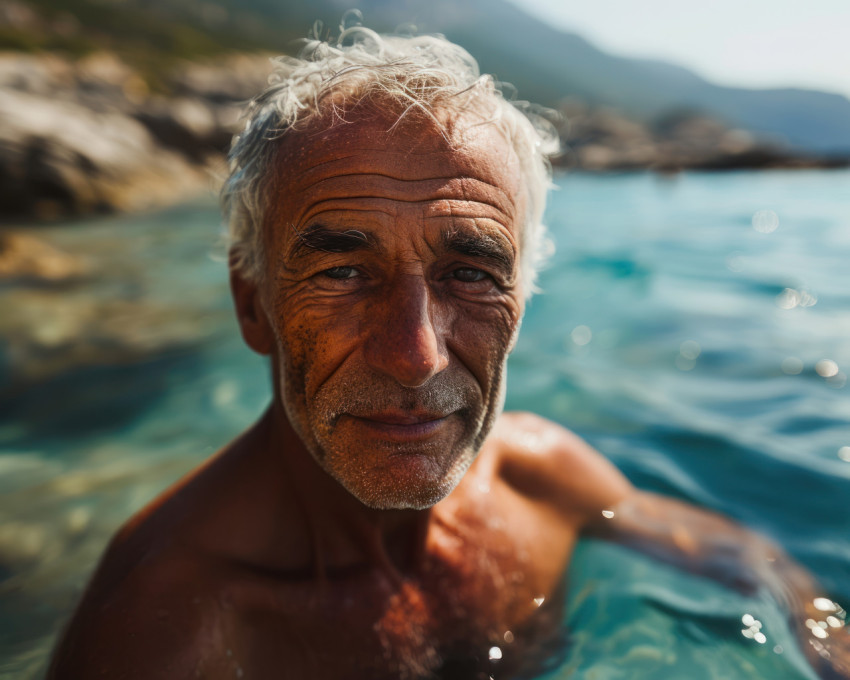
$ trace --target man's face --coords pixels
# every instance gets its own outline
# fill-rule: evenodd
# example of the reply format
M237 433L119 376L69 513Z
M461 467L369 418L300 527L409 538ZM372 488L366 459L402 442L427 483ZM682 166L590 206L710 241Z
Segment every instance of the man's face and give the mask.
M267 257L266 279L259 294L271 329L275 378L290 423L316 461L362 503L375 508L427 508L449 494L467 470L502 407L505 360L515 340L524 307L519 275L519 239L525 208L517 159L511 148L491 125L471 126L456 118L445 140L430 123L402 123L389 132L394 120L372 113L368 116L353 114L322 133L303 133L283 141L264 234Z

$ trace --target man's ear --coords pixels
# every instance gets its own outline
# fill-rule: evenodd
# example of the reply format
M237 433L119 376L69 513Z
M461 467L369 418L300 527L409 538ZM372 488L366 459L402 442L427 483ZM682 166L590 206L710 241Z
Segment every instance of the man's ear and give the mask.
M246 279L234 266L231 258L230 277L231 294L234 300L237 318L243 338L248 346L256 352L262 355L269 355L272 351L274 339L257 284Z

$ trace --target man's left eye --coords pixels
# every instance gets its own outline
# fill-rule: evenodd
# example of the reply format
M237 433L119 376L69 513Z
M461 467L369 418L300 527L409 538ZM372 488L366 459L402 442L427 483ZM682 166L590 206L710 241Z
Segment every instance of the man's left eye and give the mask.
M482 281L490 277L487 273L481 270L473 268L461 268L454 270L453 275L455 279L465 283L473 283Z
M354 278L359 276L359 272L354 267L346 266L341 266L328 269L322 272L322 275L332 279L341 280Z

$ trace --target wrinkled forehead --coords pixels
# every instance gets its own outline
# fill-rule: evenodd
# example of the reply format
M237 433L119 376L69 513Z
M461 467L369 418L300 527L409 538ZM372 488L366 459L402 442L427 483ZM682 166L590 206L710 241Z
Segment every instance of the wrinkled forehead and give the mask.
M510 142L497 126L472 113L437 112L432 115L414 109L401 116L399 112L382 110L376 106L366 106L344 113L329 112L300 129L289 130L281 138L271 170L271 191L274 198L265 224L298 223L297 205L306 192L313 191L329 178L349 177L351 190L356 192L357 180L367 177L382 176L402 182L449 182L465 179L486 190L512 220L517 230L521 231L525 218L527 200L519 160Z

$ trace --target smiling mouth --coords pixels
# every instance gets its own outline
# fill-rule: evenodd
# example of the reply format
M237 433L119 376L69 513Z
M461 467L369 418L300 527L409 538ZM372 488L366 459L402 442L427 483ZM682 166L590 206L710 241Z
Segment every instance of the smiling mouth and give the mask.
M438 414L420 414L400 412L388 412L360 416L350 415L352 419L369 429L391 439L406 440L425 438L438 432L446 423L451 414L444 415Z

